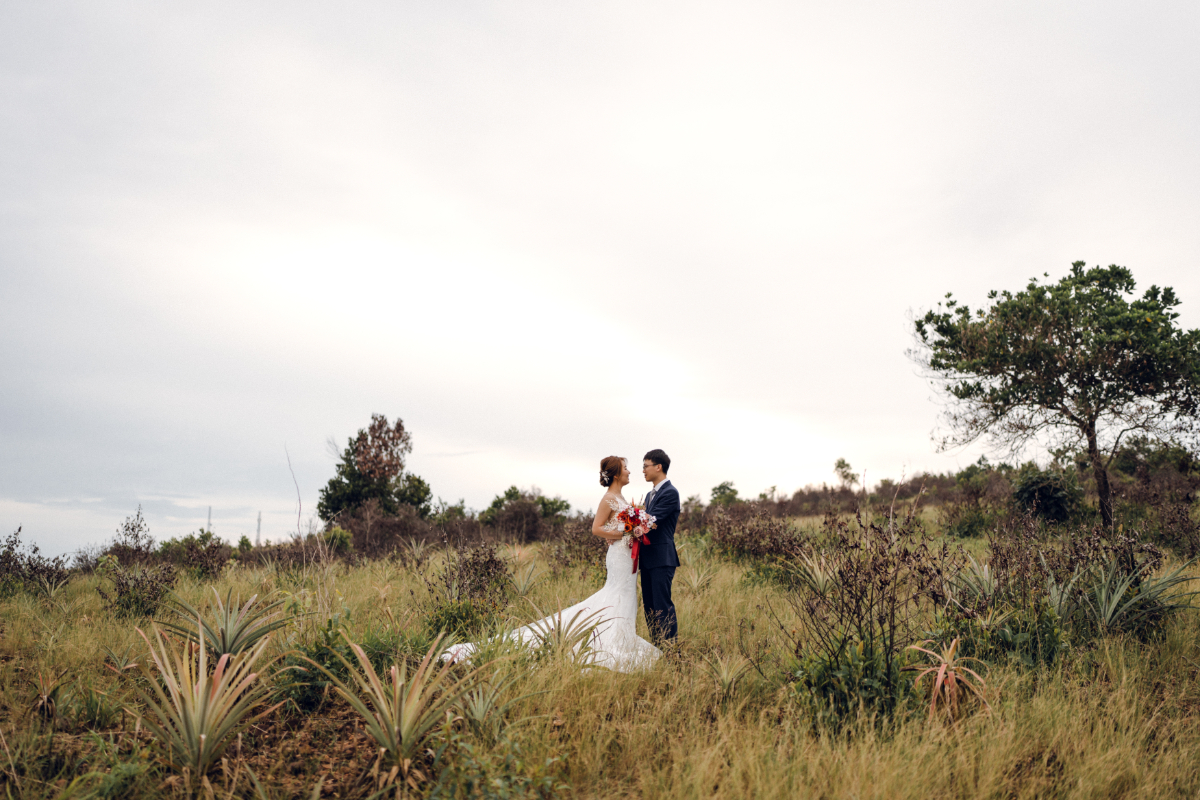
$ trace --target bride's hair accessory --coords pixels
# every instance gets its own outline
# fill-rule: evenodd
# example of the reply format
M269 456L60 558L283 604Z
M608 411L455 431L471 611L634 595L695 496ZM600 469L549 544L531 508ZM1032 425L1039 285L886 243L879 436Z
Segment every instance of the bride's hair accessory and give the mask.
M625 459L617 456L609 456L602 459L600 466L600 485L606 488L611 486L616 476L620 474L625 463Z

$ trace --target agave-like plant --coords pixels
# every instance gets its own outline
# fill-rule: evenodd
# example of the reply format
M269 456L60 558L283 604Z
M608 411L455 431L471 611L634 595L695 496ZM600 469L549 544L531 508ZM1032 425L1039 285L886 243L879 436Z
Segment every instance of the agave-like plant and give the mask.
M543 579L544 573L539 570L536 561L531 561L522 568L516 569L511 579L514 588L518 594L523 597L528 595L531 590Z
M1135 629L1144 622L1153 622L1177 611L1191 607L1190 597L1198 593L1180 591L1193 578L1182 573L1195 562L1188 561L1165 575L1157 577L1145 575L1146 566L1129 571L1123 570L1115 558L1095 570L1096 577L1089 594L1085 596L1087 614L1100 632L1104 634Z
M1039 552L1039 559L1046 576L1046 597L1059 619L1065 623L1071 622L1082 609L1079 593L1075 591L1075 586L1087 572L1077 568L1065 584L1060 584L1047 564L1043 555Z
M512 698L502 703L503 696L520 677L518 673L500 667L495 670L491 678L480 682L463 696L457 705L458 714L478 737L488 743L495 743L508 725L512 723L507 718L507 713L513 705L522 700L545 692L535 692ZM525 717L516 722L525 722L535 717Z
M551 659L582 665L589 665L594 662L596 653L594 645L599 627L604 621L601 615L603 608L586 614L587 609L581 609L573 614L569 620L564 620L564 613L561 608L554 614L546 616L530 601L540 618L529 626L538 653Z
M416 789L429 778L417 762L422 747L463 696L475 686L478 668L455 679L453 671L454 662L448 660L439 667L433 666L445 648L439 634L415 671L410 675L406 663L395 664L388 669L386 681L381 679L362 647L352 642L343 631L343 637L355 656L357 667L338 654L352 679L347 682L314 661L308 661L329 678L336 690L363 719L367 731L381 751L375 772L380 790L395 785L397 790Z
M420 568L431 554L431 548L429 544L414 537L410 537L404 546L404 554L406 559L411 561L416 568Z
M998 578L988 562L980 564L972 555L968 554L968 565L958 572L954 579L954 586L973 601L989 602L997 592L998 586Z
M790 570L799 583L808 588L815 594L819 596L825 596L837 579L834 570L829 564L825 557L804 553L799 559L789 565Z
M719 695L722 700L729 699L735 692L738 684L751 668L751 663L745 658L741 656L720 656L713 654L704 661L708 673L715 683Z
M933 682L929 710L929 720L937 716L939 701L949 721L953 722L959 714L964 699L973 696L990 710L990 706L983 694L986 684L983 678L966 666L966 662L982 662L978 659L958 655L959 638L955 639L939 653L917 645L910 645L909 648L925 654L934 660L932 664L908 666L904 669L919 671L913 685L915 689L926 675L933 675ZM926 641L920 644L930 644Z
M236 655L250 648L274 631L286 625L289 620L281 615L286 599L280 599L264 606L257 606L258 595L253 595L240 609L236 602L232 602L232 588L223 603L214 587L216 610L214 623L205 620L199 611L172 592L169 596L167 609L180 621L158 621L162 627L191 641L195 641L202 635L211 653L215 656L227 654ZM194 620L199 620L199 627L190 623ZM185 619L189 624L182 624Z
M698 594L704 591L710 584L715 574L715 568L700 566L687 566L680 572L679 576L682 587L692 594Z
M119 654L114 650L106 646L103 648L106 652L105 667L119 675L123 674L127 671L137 668L138 665L130 655L134 645L130 644L123 652Z
M44 722L53 724L58 718L62 690L66 683L64 679L65 672L48 676L40 672L35 679L28 682L35 687L35 695L34 700L29 709L32 714Z
M195 636L199 647L183 641L178 647L170 645L158 626L152 626L153 642L140 628L136 631L150 647L149 660L155 669L153 673L145 661L138 667L145 679L134 686L148 713L142 715L142 722L163 747L162 762L175 772L189 795L201 790L211 794L212 788L207 776L239 733L254 722L278 708L278 704L254 714L254 710L269 695L270 689L260 678L274 661L258 664L270 640L262 637L257 645L236 655L222 654L211 672L206 636Z

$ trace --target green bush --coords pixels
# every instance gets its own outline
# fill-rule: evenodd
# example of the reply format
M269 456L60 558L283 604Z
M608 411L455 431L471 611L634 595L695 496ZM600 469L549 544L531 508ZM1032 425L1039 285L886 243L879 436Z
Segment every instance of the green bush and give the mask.
M279 694L291 709L305 713L318 710L332 690L332 682L327 675L312 666L313 661L343 681L349 679L346 663L356 663L356 658L341 634L349 624L349 615L345 613L331 615L310 642L292 642L293 649L284 659L284 668L280 673ZM380 673L404 659L414 667L427 652L433 640L422 633L408 633L391 629L378 630L373 628L366 631L358 641L375 670Z
M482 608L469 598L461 598L436 604L424 621L425 631L434 637L442 631L462 637L468 637L482 630L495 620L495 614L486 608Z
M158 553L160 558L170 562L199 580L210 580L219 576L232 556L233 549L210 530L201 529L180 539L172 538L159 544Z
M851 641L841 652L810 651L803 654L794 673L795 684L793 688L796 698L804 705L810 707L820 720L836 723L858 712L888 714L895 712L912 693L912 678L902 671L907 662L905 657L885 658L882 652Z
M960 641L960 654L993 664L1018 663L1027 667L1054 663L1066 647L1066 640L1061 621L1048 601L1044 597L1032 601L1030 606L973 615L953 614L944 618L939 629L931 634L931 638L947 644L957 637Z
M1017 504L1041 518L1053 522L1064 522L1077 516L1082 506L1083 493L1073 470L1042 470L1031 462L1021 467L1017 473L1013 490L1013 497Z
M353 550L352 536L350 532L340 527L334 527L323 534L324 542L333 553L341 555L348 553Z
M512 585L506 561L500 556L493 544L484 542L473 545L461 544L450 552L443 567L432 576L425 579L427 593L422 609L426 633L433 635L443 631L463 636L476 633L495 621L506 608L512 593Z
M955 503L951 502L942 506L941 510L942 522L946 535L962 538L978 538L984 536L996 524L996 513L990 509L981 505L973 505L965 503Z
M564 771L563 756L550 757L542 763L531 763L527 761L518 743L505 737L489 752L482 747L467 741L459 734L454 734L442 748L439 760L445 764L428 796L442 800L453 798L465 798L489 800L505 800L561 797L570 793L570 787L557 777Z
M152 567L124 567L113 559L103 573L113 584L111 594L98 587L98 592L111 610L121 617L135 617L154 616L177 580L178 574L173 564L162 564Z

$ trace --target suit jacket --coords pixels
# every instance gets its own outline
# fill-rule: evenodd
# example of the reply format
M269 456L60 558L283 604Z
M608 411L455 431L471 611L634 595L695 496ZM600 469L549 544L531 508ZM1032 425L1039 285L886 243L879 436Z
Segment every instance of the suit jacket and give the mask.
M659 486L646 510L650 514L656 517L656 528L649 532L650 545L642 548L639 557L641 570L667 566L678 567L679 561L674 540L674 536L681 509L679 493L668 480L664 480Z

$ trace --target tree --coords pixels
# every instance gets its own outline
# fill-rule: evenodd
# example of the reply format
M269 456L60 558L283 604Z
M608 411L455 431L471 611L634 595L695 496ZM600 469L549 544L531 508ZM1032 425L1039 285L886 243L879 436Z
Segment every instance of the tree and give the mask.
M376 499L385 515L396 515L400 505L412 505L424 519L432 511L432 493L427 483L418 476L404 472L406 456L411 452L411 436L399 418L391 425L384 415L373 414L370 426L350 438L337 466L335 475L319 493L318 513L323 520L330 521L342 511L357 508L370 499Z
M481 523L518 535L525 541L535 540L541 537L550 526L556 526L566 521L571 508L569 501L557 497L551 498L545 497L536 486L524 492L512 485L502 494L495 497L489 507L480 513L479 518Z
M712 503L718 505L732 505L739 502L738 491L734 486L733 481L725 481L712 488L710 498Z
M856 485L860 480L849 463L843 458L838 458L835 463L834 470L843 487L850 488Z
M1130 270L1116 265L1086 269L1084 262L1074 262L1069 274L1056 284L1040 284L1035 277L1022 292L989 292L990 305L973 312L947 294L945 302L914 321L918 347L911 355L924 366L949 400L944 419L949 430L938 442L942 450L972 442L985 435L1015 453L1036 439L1052 449L1081 447L1086 452L1095 479L1102 521L1110 527L1113 519L1108 467L1126 434L1137 432L1165 442L1180 442L1195 436L1200 387L1200 330L1183 331L1175 323L1180 302L1171 288L1150 287L1139 299L1129 299L1136 285Z

